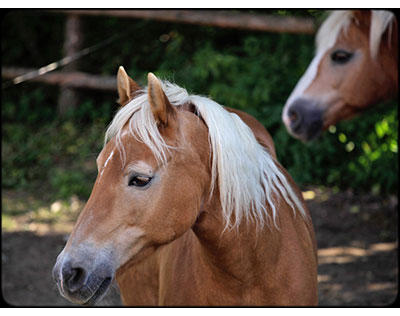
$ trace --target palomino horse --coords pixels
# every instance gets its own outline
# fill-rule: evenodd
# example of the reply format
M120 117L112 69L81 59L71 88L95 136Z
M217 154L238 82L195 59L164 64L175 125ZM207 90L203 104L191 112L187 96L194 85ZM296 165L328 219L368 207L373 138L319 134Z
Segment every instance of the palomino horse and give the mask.
M284 124L291 135L304 141L308 141L317 137L322 131L344 119L348 119L361 112L371 105L396 96L398 91L398 36L397 21L395 15L389 11L377 10L370 11L334 11L322 25L317 34L316 41L317 48L316 55L305 73L298 83L284 106L282 117Z
M73 302L86 305L93 304L101 299L115 277L119 286L123 303L128 305L317 305L317 264L316 245L312 223L299 190L282 166L276 161L272 141L264 127L252 117L242 112L225 108L208 98L187 94L186 90L148 74L148 89L141 90L121 67L118 74L119 101L123 106L116 115L106 133L105 144L97 159L98 175L91 195L53 269L53 276L62 295Z

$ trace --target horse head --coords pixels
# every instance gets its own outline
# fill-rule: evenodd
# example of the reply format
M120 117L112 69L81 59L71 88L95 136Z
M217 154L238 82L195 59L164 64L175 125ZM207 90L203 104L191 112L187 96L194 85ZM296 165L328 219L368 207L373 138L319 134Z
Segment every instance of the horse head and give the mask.
M397 21L393 13L386 11L334 11L323 24L319 30L316 38L317 48L316 55L285 104L282 115L282 119L289 133L295 137L305 141L313 139L320 135L322 131L342 120L351 118L377 102L394 96L397 92L398 81L397 76L398 51L397 44Z
M149 73L147 91L143 90L120 68L118 78L119 103L124 105L112 123L119 129L109 139L97 158L98 175L88 202L81 213L64 249L58 257L53 271L53 275L62 294L71 301L82 304L93 304L104 295L115 275L116 271L128 261L137 260L147 256L160 246L176 239L191 227L200 213L202 197L208 194L210 180L209 163L209 146L206 127L199 117L189 111L181 111L172 105L163 90L162 84L153 74ZM132 98L138 107L126 106ZM132 112L124 112L125 107Z

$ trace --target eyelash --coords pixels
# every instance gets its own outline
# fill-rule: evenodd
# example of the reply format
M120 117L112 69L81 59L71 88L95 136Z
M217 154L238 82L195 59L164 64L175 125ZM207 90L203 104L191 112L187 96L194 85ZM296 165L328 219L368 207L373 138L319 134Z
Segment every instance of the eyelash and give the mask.
M130 177L128 184L128 186L144 187L148 185L151 182L152 178L152 177L145 176L139 175L134 175Z
M331 55L331 60L336 63L339 64L344 64L348 62L353 56L353 53L342 50L341 49L334 51Z

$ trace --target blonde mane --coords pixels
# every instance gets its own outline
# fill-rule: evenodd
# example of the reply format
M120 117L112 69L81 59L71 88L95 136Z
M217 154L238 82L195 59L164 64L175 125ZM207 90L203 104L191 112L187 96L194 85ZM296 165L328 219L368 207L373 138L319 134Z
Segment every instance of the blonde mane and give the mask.
M167 81L160 81L167 97L172 105L177 106L187 103L192 103L208 127L210 147L212 154L212 175L211 192L213 192L217 181L222 209L227 229L237 227L243 219L254 221L261 226L269 222L271 217L276 227L277 206L278 196L282 197L295 213L297 208L304 217L307 217L301 201L295 193L269 153L257 141L250 128L235 114L229 112L220 105L208 98L195 95L189 95L186 90ZM121 140L121 132L127 121L131 135L148 146L160 164L166 163L166 153L174 149L167 146L159 132L148 102L146 88L141 95L134 99L118 111L106 132L105 143L115 136L117 145L124 158L125 155ZM269 206L272 214L268 213L265 203ZM232 214L236 220L231 224Z
M352 21L353 11L343 10L339 10L337 11L333 11L321 26L317 33L316 40L317 52L328 49L334 45L341 31L346 32ZM378 53L382 37L389 26L389 32L391 32L392 25L395 20L395 16L392 12L383 10L372 10L370 27L369 40L370 51L373 58L376 58Z

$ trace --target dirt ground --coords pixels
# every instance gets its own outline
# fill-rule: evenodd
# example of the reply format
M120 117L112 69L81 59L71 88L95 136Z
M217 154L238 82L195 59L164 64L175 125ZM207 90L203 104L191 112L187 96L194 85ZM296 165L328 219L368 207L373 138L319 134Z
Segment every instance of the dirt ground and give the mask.
M398 231L398 200L395 196L383 199L378 196L366 195L357 196L350 192L333 193L332 190L314 189L304 192L311 213L318 241L319 269L318 273L319 285L319 305L324 306L382 306L392 304L398 295ZM19 306L68 306L72 305L60 296L51 277L51 270L58 254L65 244L67 233L72 224L70 223L62 229L50 229L32 222L23 229L2 229L2 296L9 304ZM118 290L115 285L100 305L121 305Z

